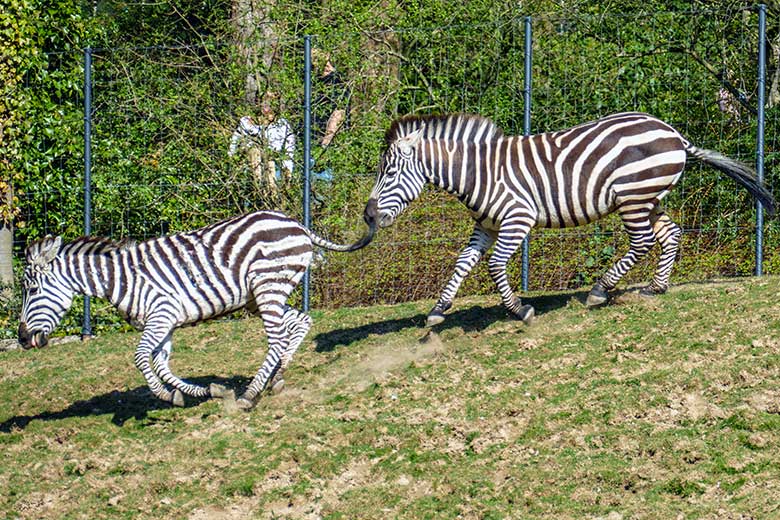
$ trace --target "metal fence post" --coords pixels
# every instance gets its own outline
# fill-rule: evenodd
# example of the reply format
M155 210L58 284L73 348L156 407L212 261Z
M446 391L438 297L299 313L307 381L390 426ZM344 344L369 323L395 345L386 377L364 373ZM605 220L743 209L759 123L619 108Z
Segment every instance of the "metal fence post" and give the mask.
M304 174L303 183L303 223L307 230L311 228L310 201L311 149L311 42L311 36L307 35L304 38L304 129L303 133L304 141L304 155L303 159L304 163L303 170ZM310 309L310 268L307 268L303 281L303 311L306 312Z
M84 174L84 235L88 237L91 233L91 142L92 88L91 70L92 68L92 51L91 47L87 47L84 51L84 163L85 167ZM90 298L85 295L84 300L82 327L82 340L89 339L92 335L92 329L90 311Z
M524 22L524 35L525 37L524 50L524 119L523 132L525 136L530 135L531 121L531 89L532 59L532 21L531 16L526 16ZM527 292L529 285L529 250L530 232L522 242L522 261L521 266L522 290Z
M764 144L765 122L765 94L766 72L766 54L765 50L766 38L766 4L758 4L759 20L758 33L758 62L757 125L756 148L756 169L759 182L763 182L764 176ZM756 208L755 276L762 276L763 272L763 208L761 202L756 201Z

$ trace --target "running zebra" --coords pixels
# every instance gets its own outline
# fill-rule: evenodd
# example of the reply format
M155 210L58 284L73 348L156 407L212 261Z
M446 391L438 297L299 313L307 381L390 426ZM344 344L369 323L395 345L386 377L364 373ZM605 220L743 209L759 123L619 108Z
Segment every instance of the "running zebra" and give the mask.
M386 151L382 154L378 177L364 212L367 222L376 219L381 227L390 226L407 205L417 198L426 182L453 193L470 209L476 224L468 244L459 255L454 273L426 320L429 327L442 322L461 284L486 251L495 243L494 251L489 260L489 271L509 312L526 322L533 318L534 309L516 297L507 279L506 265L532 227L562 228L587 224L617 211L630 238L630 250L605 273L588 294L588 306L602 305L621 278L658 241L662 252L653 280L641 293L651 295L666 292L682 231L658 206L682 176L687 154L723 172L749 191L772 214L775 206L771 193L760 183L750 167L710 150L695 147L665 122L643 113L619 113L565 130L529 136L507 136L490 120L476 115L408 116L396 120L386 133Z
M227 220L197 230L135 243L115 242L105 238L84 237L64 245L60 237L47 237L31 244L26 251L26 269L24 273L24 300L18 335L19 342L24 348L43 347L69 307L75 294L104 298L111 302L128 321L143 332L133 360L156 397L179 406L184 405L183 394L195 397L222 397L225 389L218 385L201 386L180 380L169 368L173 330L183 325L196 323L247 307L261 316L268 339L268 354L237 405L250 410L259 393L268 386L278 391L283 384L283 374L312 324L310 317L286 305L287 299L301 279L312 258L314 245L337 251L351 251L361 248L371 240L374 227L359 241L350 246L335 244L319 237L282 213L260 211Z

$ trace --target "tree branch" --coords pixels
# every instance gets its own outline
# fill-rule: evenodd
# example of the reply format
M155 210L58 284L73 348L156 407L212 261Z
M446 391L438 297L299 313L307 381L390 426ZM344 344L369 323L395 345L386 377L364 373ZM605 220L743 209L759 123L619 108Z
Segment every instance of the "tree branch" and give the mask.
M637 58L668 53L677 53L686 54L689 56L717 79L725 89L729 91L734 97L743 107L754 115L758 113L756 108L749 104L748 99L746 94L730 82L723 71L719 71L702 57L694 49L680 46L673 46L671 47L657 49L644 53L630 55L622 53L618 56L623 57Z

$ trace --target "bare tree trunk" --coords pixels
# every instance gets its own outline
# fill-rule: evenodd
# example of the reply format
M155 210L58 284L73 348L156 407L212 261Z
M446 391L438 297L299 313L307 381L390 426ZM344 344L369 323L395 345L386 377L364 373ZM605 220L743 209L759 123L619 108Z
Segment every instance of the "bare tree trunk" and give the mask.
M239 55L243 61L242 65L245 67L245 84L244 99L250 110L255 113L250 116L257 117L264 95L269 89L269 76L279 42L269 15L277 0L233 0L233 23ZM269 190L272 196L276 194L276 184L273 172L269 174L266 156L269 151L253 145L247 153L251 171L259 185ZM263 129L258 129L261 136Z
M13 226L9 216L7 222L5 218L0 218L0 303L7 301L12 297L14 280L13 275ZM10 183L4 195L5 200L3 204L12 204L13 192Z
M398 35L388 31L367 38L363 43L366 54L366 61L365 70L361 71L365 85L363 89L367 94L366 101L370 100L370 105L361 107L353 105L352 109L371 110L376 114L384 114L388 100L393 98L401 87L399 75L401 63L401 56L399 52L400 42Z
M233 22L239 54L243 60L243 64L246 68L245 85L245 100L250 105L258 105L267 86L268 76L278 44L278 38L270 18L271 9L275 6L276 0L233 0Z

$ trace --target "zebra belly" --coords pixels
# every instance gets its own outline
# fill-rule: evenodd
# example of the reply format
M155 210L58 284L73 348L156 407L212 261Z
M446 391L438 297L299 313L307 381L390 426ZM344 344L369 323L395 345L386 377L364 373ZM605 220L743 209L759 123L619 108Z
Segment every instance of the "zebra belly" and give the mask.
M189 324L225 315L243 308L249 303L249 291L245 289L238 292L226 292L224 287L216 288L205 284L198 287L190 287L191 291L180 290L176 296L180 298L182 310L182 324Z
M601 219L614 212L618 208L614 202L614 195L610 195L607 203L602 203L598 205L592 211L581 211L573 213L565 213L560 216L556 214L552 215L545 212L540 211L540 214L537 226L550 229L561 229L586 225Z
M177 325L186 325L221 316L245 307L248 301L249 293L245 283L241 283L227 267L214 265L208 265L207 270L197 269L191 266L181 266L178 272L180 284L176 287L168 288L168 296L177 302L180 309L180 315Z

